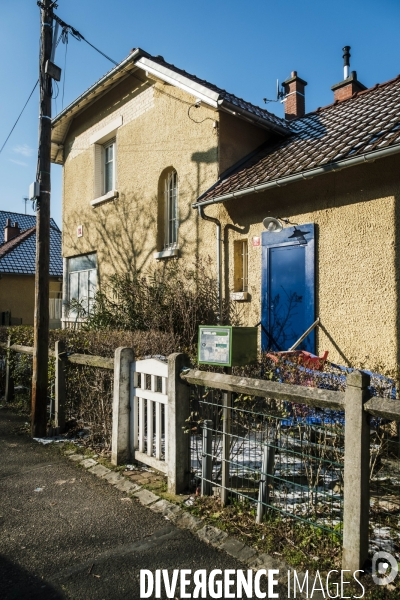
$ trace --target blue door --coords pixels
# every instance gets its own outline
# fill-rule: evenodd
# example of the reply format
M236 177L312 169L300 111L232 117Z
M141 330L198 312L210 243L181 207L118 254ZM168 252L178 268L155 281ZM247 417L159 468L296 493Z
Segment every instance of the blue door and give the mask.
M300 226L284 228L281 232L262 232L262 344L263 350L283 351L288 350L315 320L314 309L314 224L309 224ZM297 348L315 352L315 335L313 331Z

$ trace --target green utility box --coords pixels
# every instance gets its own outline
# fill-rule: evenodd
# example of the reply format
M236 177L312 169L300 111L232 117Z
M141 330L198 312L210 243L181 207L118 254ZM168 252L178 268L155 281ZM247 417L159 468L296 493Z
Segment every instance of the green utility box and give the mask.
M258 329L253 327L213 326L199 325L198 358L199 364L204 364L224 366L241 366L255 362L257 359L257 347Z

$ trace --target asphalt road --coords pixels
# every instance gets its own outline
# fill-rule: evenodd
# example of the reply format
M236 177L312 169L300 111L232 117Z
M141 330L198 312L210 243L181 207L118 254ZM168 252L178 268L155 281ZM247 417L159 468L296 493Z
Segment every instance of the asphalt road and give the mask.
M228 555L202 542L190 531L177 528L160 515L134 501L127 501L125 496L105 481L97 478L71 463L52 446L43 447L18 430L26 419L2 408L0 415L0 600L62 599L109 600L140 599L139 576L140 570L172 569L205 569L208 573L215 569L246 569L246 567ZM174 597L181 598L178 588ZM287 598L287 594L280 593L282 598Z

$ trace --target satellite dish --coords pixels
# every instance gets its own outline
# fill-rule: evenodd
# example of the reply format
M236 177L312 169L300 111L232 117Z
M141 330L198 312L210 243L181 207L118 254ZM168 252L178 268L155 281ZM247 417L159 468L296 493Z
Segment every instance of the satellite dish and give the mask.
M283 227L281 222L276 218L272 217L267 217L263 220L263 224L266 230L270 232L278 232L282 231Z

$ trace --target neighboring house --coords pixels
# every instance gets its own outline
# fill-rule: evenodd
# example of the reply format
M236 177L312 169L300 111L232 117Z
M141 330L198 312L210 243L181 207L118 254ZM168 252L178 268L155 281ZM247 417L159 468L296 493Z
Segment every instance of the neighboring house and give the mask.
M1 324L6 325L33 325L34 321L35 256L36 252L36 216L4 211L0 211L0 302ZM62 275L61 232L52 218L50 228L50 293L49 305L50 327L57 328L61 326L61 303Z
M285 83L284 120L168 63L161 57L153 57L138 48L53 120L52 160L64 166L63 240L65 304L75 298L89 310L95 288L112 273L144 268L173 257L191 261L196 254L213 257L222 296L241 303L243 324L254 325L261 320L263 348L288 349L318 315L322 325L304 341L303 348L316 352L329 351L331 359L340 363L395 370L399 361L400 287L398 228L399 224L400 78L366 90L354 72L334 87L334 103L305 115L305 82L294 72ZM279 222L264 221L267 216L281 218L282 231L273 230ZM77 316L64 314L66 324Z

